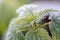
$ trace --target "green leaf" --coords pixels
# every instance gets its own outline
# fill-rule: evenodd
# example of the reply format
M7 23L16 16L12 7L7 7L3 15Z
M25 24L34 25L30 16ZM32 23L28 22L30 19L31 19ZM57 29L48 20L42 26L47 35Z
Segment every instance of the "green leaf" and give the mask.
M17 17L11 20L10 24L9 25L10 28L12 29L16 28L22 30L20 29L25 29L33 26L34 25L34 21L36 17L37 19L37 16L34 16L34 19L32 15L28 13L26 16L26 17L23 18Z
M50 38L46 30L42 29L38 29L40 30L36 30L34 31L32 30L28 32L27 33L25 37L25 40L50 40Z
M51 31L52 35L52 39L55 40L60 40L60 19L57 18L60 18L60 16L58 17L54 15L52 15L50 25L49 23L49 27Z
M11 30L7 32L10 32L6 34L8 34L6 38L6 40L25 40L23 33L21 31Z

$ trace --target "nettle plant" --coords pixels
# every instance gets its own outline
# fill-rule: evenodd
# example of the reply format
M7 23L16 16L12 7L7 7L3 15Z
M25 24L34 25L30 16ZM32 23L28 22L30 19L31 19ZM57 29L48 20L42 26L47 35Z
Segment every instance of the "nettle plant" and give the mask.
M39 6L31 4L32 5L25 5L21 7L17 10L18 16L17 17L12 19L9 25L9 27L5 37L5 40L60 40L60 15L58 10L48 9L41 10L39 7Z

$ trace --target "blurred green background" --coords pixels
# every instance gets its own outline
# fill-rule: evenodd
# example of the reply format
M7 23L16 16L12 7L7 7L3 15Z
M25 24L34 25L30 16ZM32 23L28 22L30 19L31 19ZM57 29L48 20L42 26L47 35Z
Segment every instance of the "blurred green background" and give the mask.
M16 11L16 9L25 4L30 3L30 1L28 0L0 0L0 38L1 38L3 34L6 30L8 26L10 20L15 17L17 16Z

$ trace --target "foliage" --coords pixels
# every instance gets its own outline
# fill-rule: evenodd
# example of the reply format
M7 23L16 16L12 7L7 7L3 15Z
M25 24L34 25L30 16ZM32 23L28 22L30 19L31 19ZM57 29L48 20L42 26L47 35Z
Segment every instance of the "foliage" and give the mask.
M58 16L52 15L50 25L49 25L52 35L52 39L56 40L60 40L60 18L59 20L60 17Z
M57 19L57 16L53 16L55 15L52 13L57 12L59 11L56 10L48 9L44 9L46 10L40 11L37 13L31 13L33 14L30 13L31 11L26 14L25 16L20 18L20 16L17 17L11 20L9 26L8 31L7 31L5 40L60 40L60 20ZM42 21L45 17L47 15L51 16L50 17L50 19L51 21L46 23L43 21ZM52 36L51 38L48 33L48 31L44 28L48 25L49 28L51 32ZM28 11L29 11L29 10L28 9ZM52 14L54 15L51 15Z

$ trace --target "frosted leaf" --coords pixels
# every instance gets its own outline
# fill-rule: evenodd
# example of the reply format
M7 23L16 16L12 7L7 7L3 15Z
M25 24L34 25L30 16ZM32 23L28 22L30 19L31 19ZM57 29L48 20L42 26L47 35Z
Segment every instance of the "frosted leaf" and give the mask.
M38 29L40 30L36 30L34 31L32 30L26 33L25 40L50 40L50 38L46 30L42 29Z
M60 40L60 13L58 12L51 15L51 21L49 25L50 31L51 29L52 37L53 39L56 40Z
M17 9L16 11L19 15L21 17L26 16L27 13L36 13L40 11L39 6L34 4L30 4L28 5L29 4L25 5Z
M6 36L5 39L6 40L24 40L24 36L22 32L18 30L18 33L17 30L11 30L9 31L8 31Z

